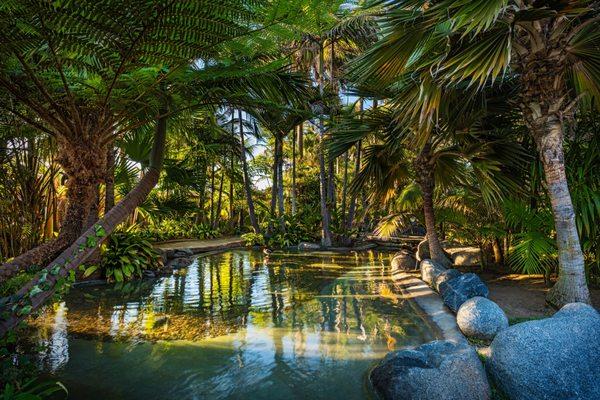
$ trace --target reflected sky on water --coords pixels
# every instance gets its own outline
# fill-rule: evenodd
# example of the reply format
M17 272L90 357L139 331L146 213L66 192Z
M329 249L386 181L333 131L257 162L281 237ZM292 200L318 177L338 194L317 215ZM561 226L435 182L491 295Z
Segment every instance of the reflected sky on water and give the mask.
M268 258L259 252L233 251L199 258L192 265L173 276L124 284L73 289L63 301L54 305L34 322L37 327L36 340L46 348L39 356L43 368L65 383L74 399L360 399L369 398L366 380L367 371L389 351L422 343L433 338L423 321L396 292L389 277L389 254L369 252L359 254L305 253L273 253Z

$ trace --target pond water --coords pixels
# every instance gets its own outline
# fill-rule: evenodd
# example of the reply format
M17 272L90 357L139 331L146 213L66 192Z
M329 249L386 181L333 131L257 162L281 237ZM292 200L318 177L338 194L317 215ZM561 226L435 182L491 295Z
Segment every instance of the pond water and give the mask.
M369 252L358 254L306 253L274 253L266 258L262 253L249 251L232 251L198 258L186 269L173 276L118 285L73 288L63 302L52 305L36 322L35 340L45 346L39 357L43 368L67 386L71 399L352 399L372 398L367 383L367 373L388 351L418 344L434 339L424 322L401 297L395 294L389 275L389 254Z

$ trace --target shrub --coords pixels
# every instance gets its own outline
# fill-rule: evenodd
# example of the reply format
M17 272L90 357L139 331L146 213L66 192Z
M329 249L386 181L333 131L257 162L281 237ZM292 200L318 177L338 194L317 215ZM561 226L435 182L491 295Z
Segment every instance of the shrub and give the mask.
M87 277L100 268L105 278L110 281L122 282L133 278L142 276L144 270L155 270L161 266L162 260L157 251L153 248L152 244L137 234L129 232L114 232L110 237L103 247L101 261L99 265L93 265L85 268L84 277Z
M251 233L246 233L241 235L241 237L244 241L246 246L261 246L265 245L265 239L263 235L258 233L250 232Z

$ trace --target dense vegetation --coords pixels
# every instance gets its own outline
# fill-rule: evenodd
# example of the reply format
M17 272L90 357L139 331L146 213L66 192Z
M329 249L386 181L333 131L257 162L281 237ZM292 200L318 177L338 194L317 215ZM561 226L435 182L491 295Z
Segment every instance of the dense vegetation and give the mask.
M589 302L588 284L600 283L600 121L597 116L600 76L600 10L596 1L393 0L375 3L301 0L151 1L26 1L0 4L0 175L0 281L2 285L2 335L69 283L70 271L83 271L86 276L101 268L105 278L120 280L137 276L157 262L146 242L183 238L207 239L227 235L243 235L250 244L280 246L319 241L324 246L350 246L366 235L426 234L433 259L448 263L441 244L444 240L480 246L486 256L483 262L519 272L544 274L548 283L558 278L547 300L556 306L573 301Z

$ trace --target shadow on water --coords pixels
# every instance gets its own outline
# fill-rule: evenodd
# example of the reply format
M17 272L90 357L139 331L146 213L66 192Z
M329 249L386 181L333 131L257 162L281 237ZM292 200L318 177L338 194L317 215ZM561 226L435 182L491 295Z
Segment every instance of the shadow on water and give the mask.
M259 252L234 251L199 258L185 270L175 275L152 281L131 282L127 284L73 289L63 302L55 304L34 322L37 328L35 339L46 348L40 355L41 366L70 387L71 399L280 399L327 398L362 399L370 396L364 384L368 369L389 351L431 340L432 336L423 322L392 289L385 254L273 253L267 259Z

